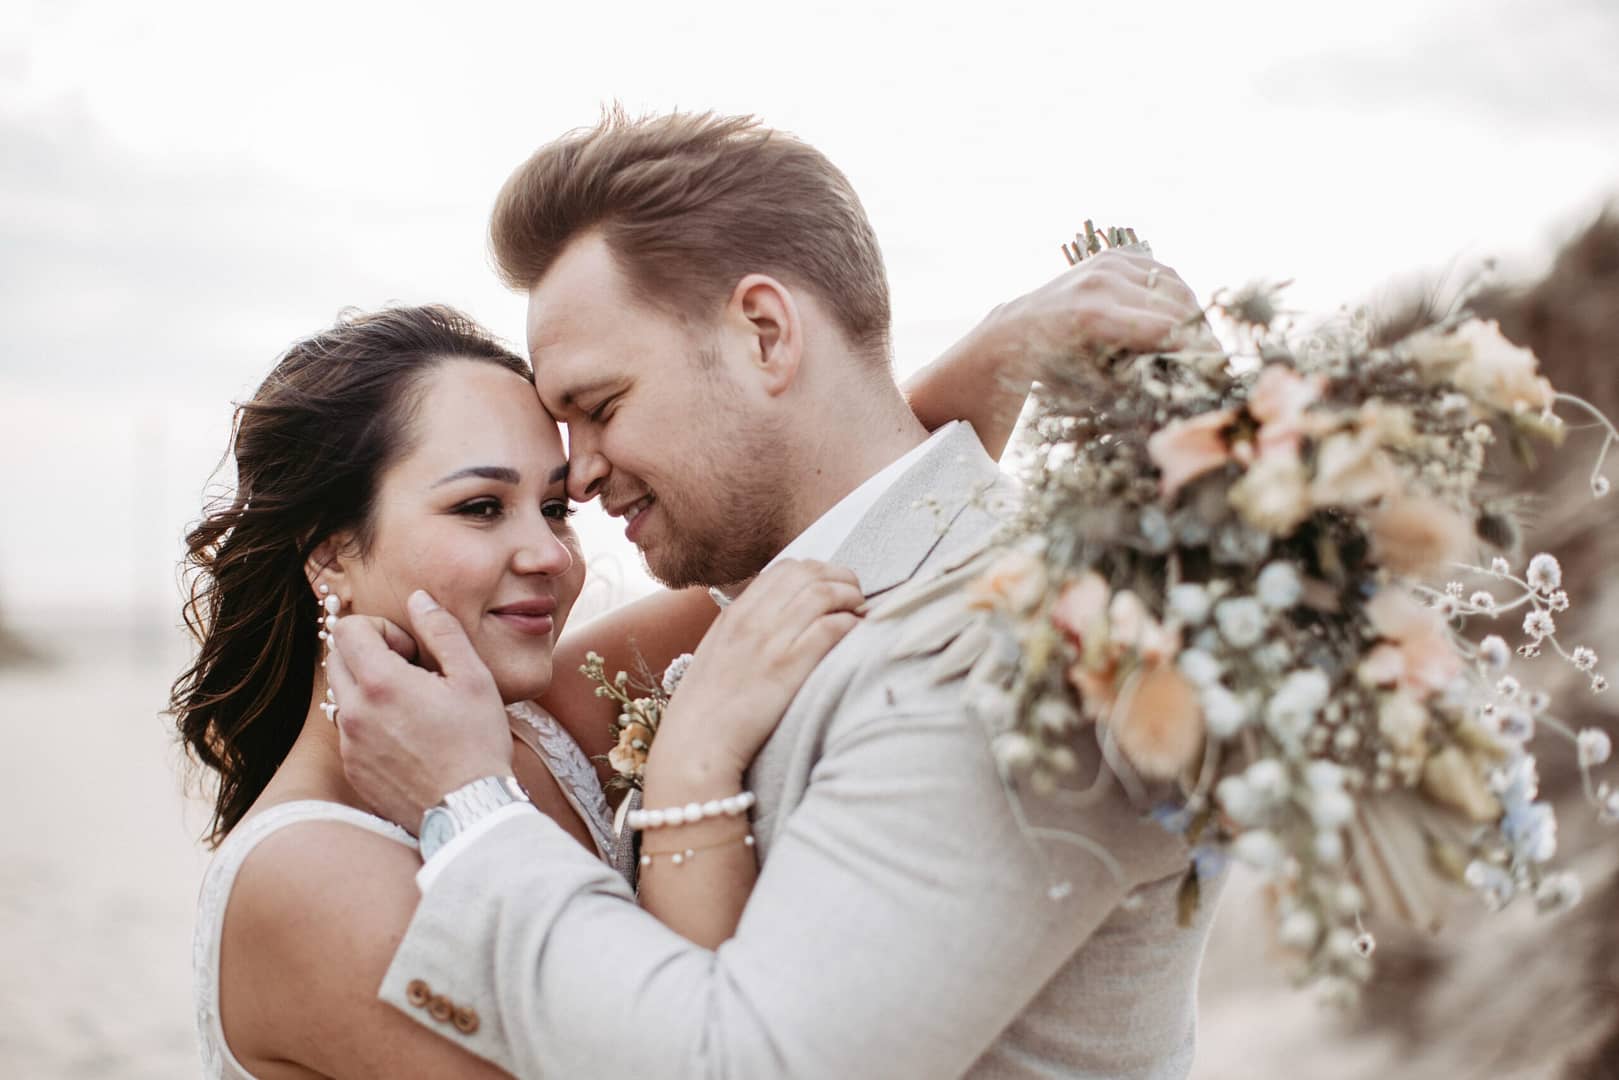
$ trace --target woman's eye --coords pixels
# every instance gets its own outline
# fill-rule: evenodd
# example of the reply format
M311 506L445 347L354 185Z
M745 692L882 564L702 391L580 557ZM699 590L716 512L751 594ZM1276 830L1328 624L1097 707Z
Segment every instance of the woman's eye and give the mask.
M542 514L548 518L559 521L565 521L577 513L577 508L565 500L555 500L542 505Z
M504 510L499 500L491 498L473 500L458 506L454 512L459 515L481 520L492 520L499 517Z

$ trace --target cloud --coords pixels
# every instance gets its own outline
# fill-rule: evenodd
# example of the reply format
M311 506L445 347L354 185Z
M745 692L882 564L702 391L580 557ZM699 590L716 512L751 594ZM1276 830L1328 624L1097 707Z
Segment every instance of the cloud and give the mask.
M1500 129L1503 135L1567 131L1587 132L1607 120L1611 131L1619 128L1619 10L1608 0L1555 0L1533 5L1506 0L1434 12L1413 28L1384 27L1373 41L1297 54L1268 68L1256 80L1256 90L1266 98L1307 108L1352 103L1356 108L1403 114L1425 111L1471 119Z
M0 375L31 384L138 385L160 371L165 382L221 399L267 368L281 347L326 323L343 306L499 294L482 260L483 197L434 206L393 204L383 184L369 193L338 186L323 192L229 159L158 160L119 144L69 100L29 112L0 113L0 137L8 151L0 160L0 316L6 327ZM446 251L460 256L447 269Z

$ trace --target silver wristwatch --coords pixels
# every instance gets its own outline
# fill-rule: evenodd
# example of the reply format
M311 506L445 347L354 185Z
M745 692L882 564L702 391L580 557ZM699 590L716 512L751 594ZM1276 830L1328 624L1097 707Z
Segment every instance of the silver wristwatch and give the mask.
M437 804L425 811L418 835L421 856L424 862L429 859L450 840L499 808L518 802L529 802L529 796L513 776L490 776L475 780L449 793Z

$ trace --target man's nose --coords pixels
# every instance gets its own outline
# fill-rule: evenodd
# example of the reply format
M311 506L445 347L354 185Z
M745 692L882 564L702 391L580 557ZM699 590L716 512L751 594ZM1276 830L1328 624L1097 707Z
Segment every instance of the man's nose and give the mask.
M611 471L610 465L605 457L597 451L592 439L576 432L570 439L569 471L567 485L569 497L575 502L584 503L599 496Z

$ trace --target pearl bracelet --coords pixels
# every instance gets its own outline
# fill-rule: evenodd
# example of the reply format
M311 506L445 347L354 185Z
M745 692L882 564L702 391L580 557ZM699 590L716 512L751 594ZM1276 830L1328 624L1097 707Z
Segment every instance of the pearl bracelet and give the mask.
M739 842L734 839L678 850L650 852L643 852L638 862L642 868L652 867L655 858L667 857L674 866L680 866L695 859L700 852L722 847L730 847ZM740 843L747 848L754 848L756 841L751 832L740 839Z
M751 809L757 801L753 791L744 791L737 795L701 803L693 802L681 807L658 810L636 810L629 812L626 818L626 826L633 830L651 829L693 823L722 816L737 817Z

